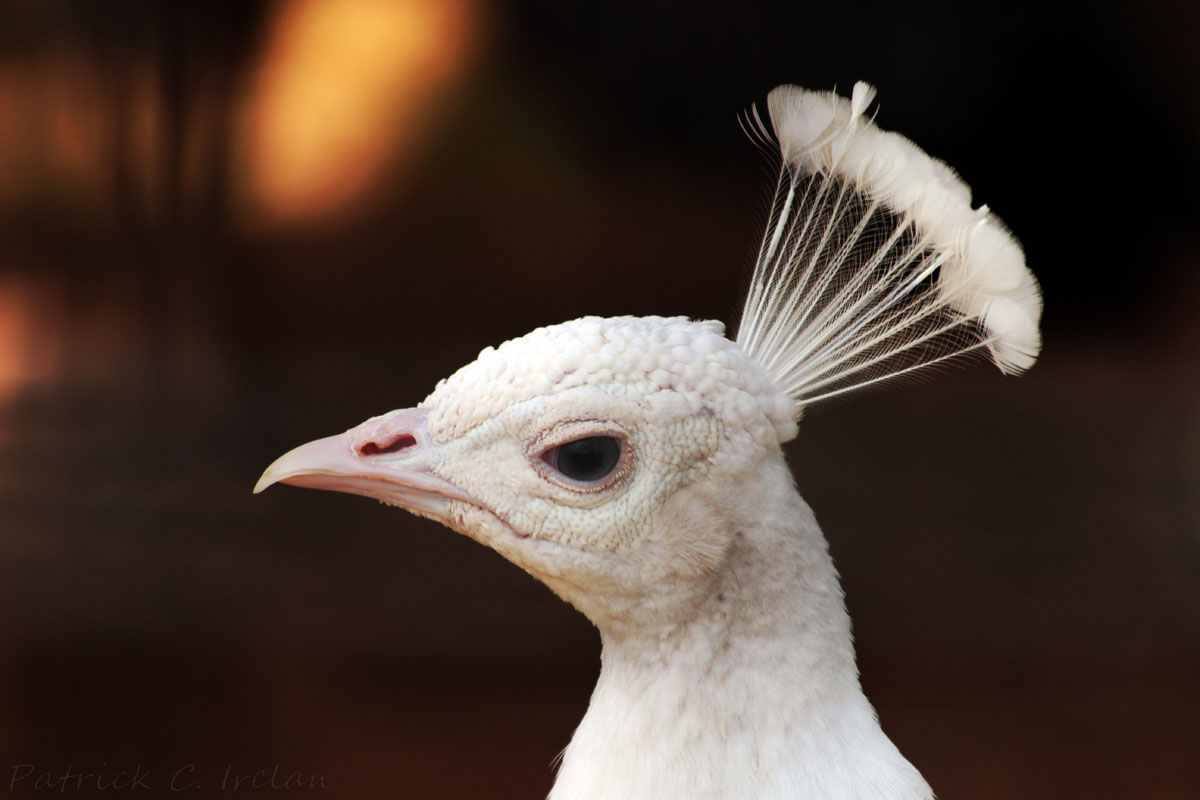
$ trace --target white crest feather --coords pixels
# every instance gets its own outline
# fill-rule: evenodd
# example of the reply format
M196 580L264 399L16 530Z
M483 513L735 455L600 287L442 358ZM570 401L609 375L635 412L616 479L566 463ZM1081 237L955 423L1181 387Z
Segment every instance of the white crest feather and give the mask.
M778 87L768 96L768 110L783 163L736 342L772 375L800 407L902 376L969 352L986 352L1004 373L1020 373L1033 364L1040 349L1041 294L1017 242L985 205L973 210L969 188L947 164L927 155L905 137L879 129L864 115L876 92L861 81L854 87L851 100L789 86ZM770 137L755 109L748 123L759 141Z

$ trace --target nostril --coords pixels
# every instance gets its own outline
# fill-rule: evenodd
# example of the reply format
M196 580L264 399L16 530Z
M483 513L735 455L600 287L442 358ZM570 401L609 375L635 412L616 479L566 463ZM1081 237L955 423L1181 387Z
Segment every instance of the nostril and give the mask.
M379 441L368 441L355 448L360 456L371 456L394 453L416 445L416 440L411 434L401 433L392 438Z

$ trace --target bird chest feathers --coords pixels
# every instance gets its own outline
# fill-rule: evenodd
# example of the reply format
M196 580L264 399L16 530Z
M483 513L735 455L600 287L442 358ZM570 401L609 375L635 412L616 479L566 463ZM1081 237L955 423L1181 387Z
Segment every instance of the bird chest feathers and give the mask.
M442 383L416 408L394 411L291 451L268 467L255 491L278 482L366 495L429 517L492 548L542 581L596 624L603 641L602 671L587 712L565 753L551 800L827 798L905 800L933 797L929 787L884 734L859 684L850 629L838 580L816 520L796 491L781 452L807 406L970 353L986 355L1005 372L1018 373L1033 364L1039 348L1040 293L1016 242L946 165L863 117L874 90L858 83L851 99L782 86L769 95L770 129L753 110L747 130L781 156L779 180L736 340L726 339L721 322L655 317L586 318L538 329L483 353Z

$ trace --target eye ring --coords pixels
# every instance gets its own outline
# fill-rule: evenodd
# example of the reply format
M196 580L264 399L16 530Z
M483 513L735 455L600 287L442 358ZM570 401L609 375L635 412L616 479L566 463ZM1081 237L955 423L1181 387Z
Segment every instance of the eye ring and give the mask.
M623 478L632 466L632 451L625 436L608 430L594 431L557 441L541 450L534 459L535 464L543 475L559 485L577 492L594 493L609 489Z

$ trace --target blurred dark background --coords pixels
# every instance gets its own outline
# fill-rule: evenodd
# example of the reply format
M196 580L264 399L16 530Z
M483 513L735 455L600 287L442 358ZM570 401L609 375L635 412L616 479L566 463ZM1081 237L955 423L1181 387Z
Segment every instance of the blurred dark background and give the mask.
M846 91L859 78L879 86L878 120L955 166L1022 240L1046 299L1044 360L1019 380L978 365L811 413L791 451L800 486L822 521L845 581L867 689L888 731L944 798L1197 798L1200 788L1200 237L1196 189L1200 174L1200 21L1186 4L1142 0L1065 9L1049 3L563 2L558 0L0 1L0 792L35 795L37 775L102 773L52 790L85 796L136 768L157 797L181 786L207 797L260 770L302 775L304 787L267 793L355 798L543 797L598 671L598 637L585 620L500 557L435 525L357 498L282 488L251 497L257 474L286 448L410 404L485 346L579 314L683 314L732 320L765 212L767 172L735 118L779 82Z

